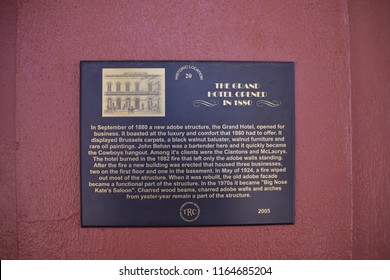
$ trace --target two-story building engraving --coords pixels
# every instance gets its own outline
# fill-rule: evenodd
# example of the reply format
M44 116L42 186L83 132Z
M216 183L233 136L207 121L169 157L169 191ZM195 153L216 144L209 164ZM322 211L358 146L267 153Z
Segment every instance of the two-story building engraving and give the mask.
M102 113L103 117L137 117L160 116L165 116L165 69L161 68L103 68L102 101Z

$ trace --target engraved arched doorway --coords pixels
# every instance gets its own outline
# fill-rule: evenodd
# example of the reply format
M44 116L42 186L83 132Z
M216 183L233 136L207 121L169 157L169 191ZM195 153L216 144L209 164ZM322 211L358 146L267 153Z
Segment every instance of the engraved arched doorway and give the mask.
M156 111L160 111L160 98L158 98L155 104L155 109Z
M125 109L130 109L131 107L131 102L130 98L126 98L125 105Z
M141 99L137 98L135 100L135 109L137 109L137 111L140 107L140 100Z
M116 103L116 108L117 110L121 110L121 99L119 98L117 98Z
M152 111L153 105L153 101L151 97L148 98L147 109L148 111Z
M114 105L113 102L112 98L108 98L107 101L106 106L108 107L106 108L108 112L112 112L113 110Z

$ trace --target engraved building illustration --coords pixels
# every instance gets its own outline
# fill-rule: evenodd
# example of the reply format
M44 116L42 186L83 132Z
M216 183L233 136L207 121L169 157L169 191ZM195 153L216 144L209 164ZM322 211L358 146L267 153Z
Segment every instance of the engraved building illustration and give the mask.
M102 117L158 117L165 116L165 68L104 68L102 75Z

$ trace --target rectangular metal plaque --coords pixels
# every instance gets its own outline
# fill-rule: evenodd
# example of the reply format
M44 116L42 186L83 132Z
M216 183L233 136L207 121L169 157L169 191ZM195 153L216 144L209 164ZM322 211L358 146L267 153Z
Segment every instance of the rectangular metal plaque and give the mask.
M179 226L281 224L294 222L294 64L290 62L218 62L196 61L84 61L80 63L81 73L81 226Z

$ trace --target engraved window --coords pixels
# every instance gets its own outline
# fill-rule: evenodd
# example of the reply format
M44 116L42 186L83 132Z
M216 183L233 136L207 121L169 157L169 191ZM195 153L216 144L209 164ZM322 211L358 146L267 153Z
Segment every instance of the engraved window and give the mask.
M148 82L148 90L150 93L153 89L153 83L152 82Z
M119 92L121 91L121 83L120 82L116 82L116 91Z
M107 92L111 92L112 90L112 82L107 82Z
M130 92L130 82L126 82L125 85L126 92Z
M138 92L139 90L139 82L136 82L135 85L135 91Z

